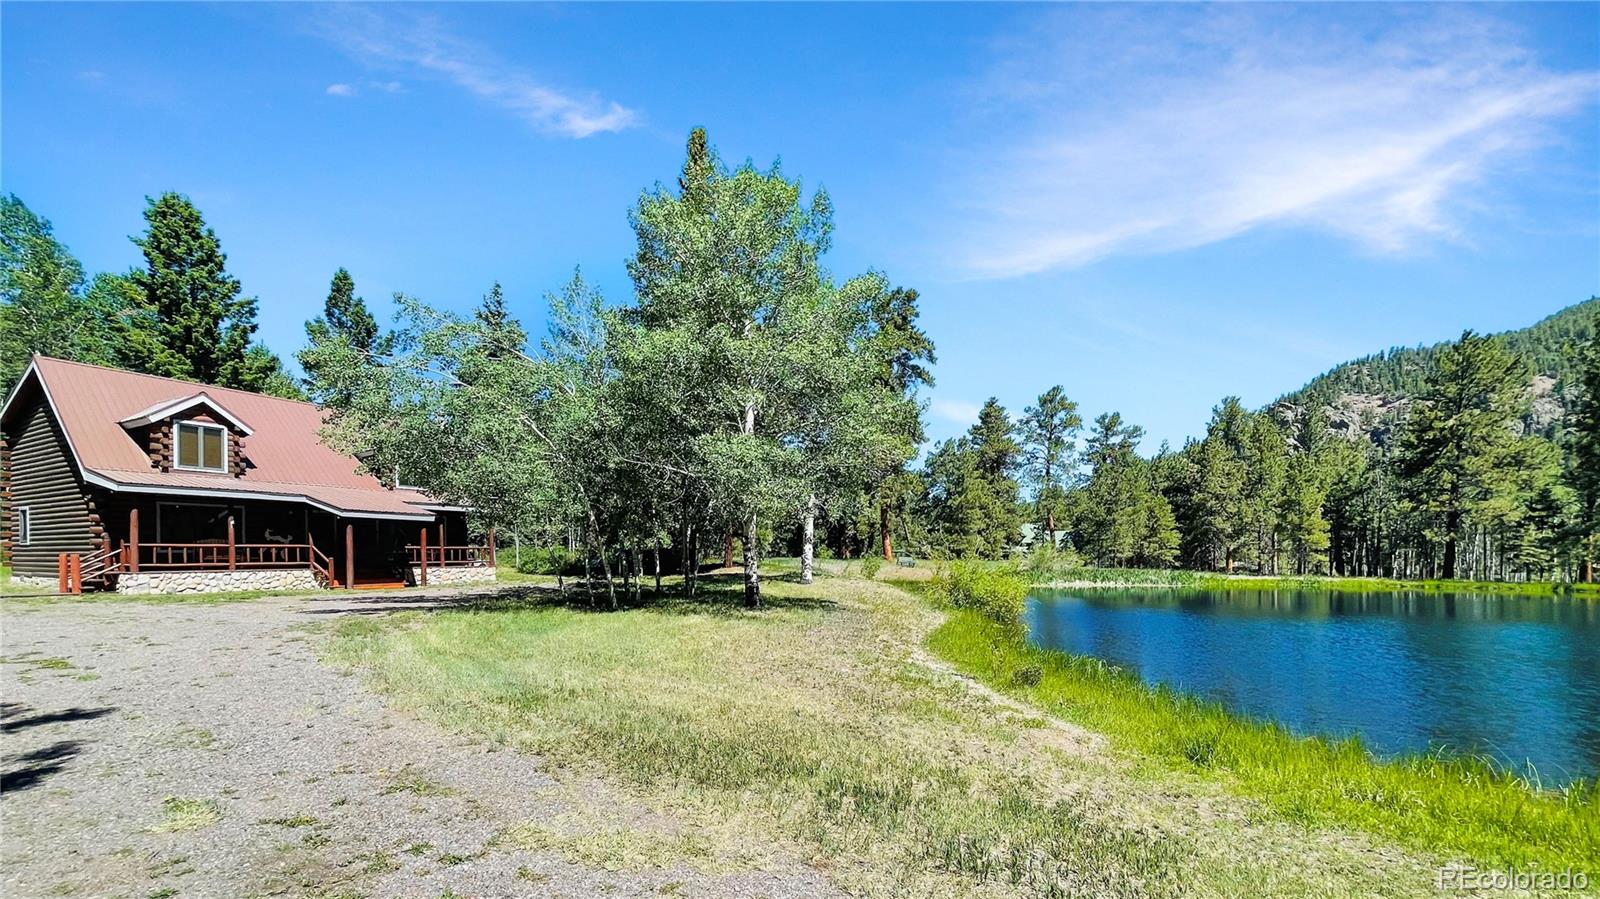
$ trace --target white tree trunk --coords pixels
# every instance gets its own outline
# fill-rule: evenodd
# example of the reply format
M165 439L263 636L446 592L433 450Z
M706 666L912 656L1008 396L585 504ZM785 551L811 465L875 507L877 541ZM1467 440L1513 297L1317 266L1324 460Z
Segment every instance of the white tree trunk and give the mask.
M745 531L744 552L745 603L749 608L760 608L762 603L760 590L758 528L757 512L753 507L747 519ZM747 436L753 436L756 414L754 402L746 402L742 432Z
M814 530L817 502L814 494L809 497L803 519L803 544L801 562L801 584L809 584L813 583L814 553Z

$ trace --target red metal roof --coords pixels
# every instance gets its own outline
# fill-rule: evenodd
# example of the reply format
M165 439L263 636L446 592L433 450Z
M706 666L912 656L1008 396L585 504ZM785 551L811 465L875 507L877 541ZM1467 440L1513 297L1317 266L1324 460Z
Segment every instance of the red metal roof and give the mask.
M377 479L359 471L357 460L325 446L318 437L326 413L313 404L248 392L37 356L32 363L86 479L110 481L104 486L148 492L169 488L175 495L195 491L263 494L263 498L301 499L339 513L360 516L428 517L432 514L418 506L433 500L419 491L391 491ZM119 422L155 406L193 396L202 385L206 394L254 430L244 441L244 454L250 466L242 477L184 471L163 472L151 465L147 452Z

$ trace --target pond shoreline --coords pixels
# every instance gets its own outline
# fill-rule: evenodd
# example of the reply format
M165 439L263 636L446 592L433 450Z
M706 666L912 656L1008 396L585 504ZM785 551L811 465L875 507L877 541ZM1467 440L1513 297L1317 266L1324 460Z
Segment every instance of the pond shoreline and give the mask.
M1221 703L1143 682L1135 672L1097 658L1029 643L1024 628L997 622L967 610L949 610L945 623L927 639L928 649L956 669L1003 694L1109 739L1114 746L1168 770L1217 778L1235 792L1258 799L1291 820L1366 830L1417 848L1491 864L1600 868L1600 783L1582 780L1558 789L1540 788L1482 757L1425 754L1377 757L1358 739L1336 740L1296 734L1285 727L1228 710Z
M1130 589L1153 588L1242 590L1312 590L1332 592L1403 592L1436 593L1463 592L1488 593L1531 598L1554 597L1600 600L1600 584L1542 582L1414 581L1368 578L1287 577L1259 575L1226 575L1191 572L1165 572L1153 570L1146 576L1101 579L1091 578L1056 578L1034 582L1030 586L1036 589Z

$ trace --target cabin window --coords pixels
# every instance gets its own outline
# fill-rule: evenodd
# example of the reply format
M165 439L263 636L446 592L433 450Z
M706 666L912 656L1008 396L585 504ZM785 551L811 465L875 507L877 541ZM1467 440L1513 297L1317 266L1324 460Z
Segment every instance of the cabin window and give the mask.
M25 546L31 544L31 509L26 506L15 507L17 528L16 539L17 545Z
M180 468L221 472L226 469L227 431L222 426L197 422L180 422L176 430L176 467Z

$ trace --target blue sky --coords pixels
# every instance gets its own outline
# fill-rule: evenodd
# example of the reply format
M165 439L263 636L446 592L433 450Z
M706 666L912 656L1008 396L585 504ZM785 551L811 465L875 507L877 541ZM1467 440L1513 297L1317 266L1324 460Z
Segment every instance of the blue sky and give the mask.
M47 217L91 272L135 265L144 196L173 188L191 196L221 237L232 271L261 302L262 338L286 358L297 346L341 264L383 318L394 290L465 310L498 278L522 318L539 327L544 295L579 266L615 300L627 298L628 210L642 189L675 175L688 129L702 124L725 159L771 162L832 194L839 226L829 266L839 279L871 267L919 291L940 358L928 416L933 437L957 434L990 394L1015 410L1059 382L1090 416L1114 408L1149 431L1148 448L1200 432L1212 406L1227 393L1258 406L1341 360L1388 347L1524 325L1600 290L1600 5L1425 6L587 5L7 5L0 15L0 184Z

